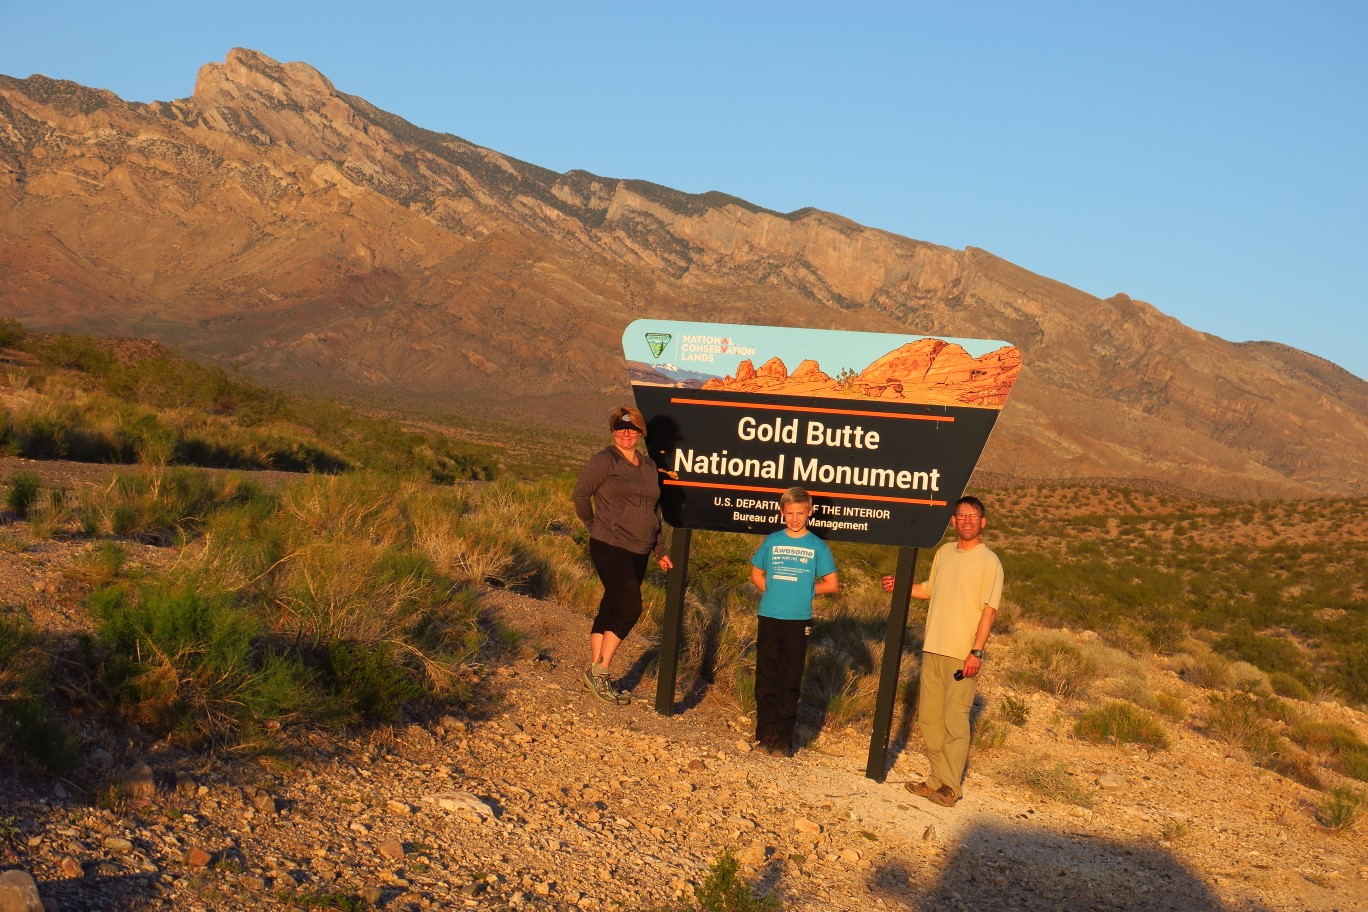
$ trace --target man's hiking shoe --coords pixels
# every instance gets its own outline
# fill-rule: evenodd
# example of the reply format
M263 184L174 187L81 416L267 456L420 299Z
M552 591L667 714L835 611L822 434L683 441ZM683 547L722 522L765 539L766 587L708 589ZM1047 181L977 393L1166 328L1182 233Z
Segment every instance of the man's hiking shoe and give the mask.
M907 790L918 796L928 798L936 791L930 787L929 784L923 781L909 781L904 784Z
M952 788L948 785L944 785L926 796L931 801L947 808L954 807L959 800Z

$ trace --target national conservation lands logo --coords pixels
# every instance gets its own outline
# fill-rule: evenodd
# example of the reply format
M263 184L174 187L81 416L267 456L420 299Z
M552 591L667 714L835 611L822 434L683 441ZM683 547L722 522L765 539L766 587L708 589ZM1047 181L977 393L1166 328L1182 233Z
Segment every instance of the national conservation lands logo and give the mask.
M649 349L653 358L659 358L672 338L672 335L668 333L649 332L644 335Z

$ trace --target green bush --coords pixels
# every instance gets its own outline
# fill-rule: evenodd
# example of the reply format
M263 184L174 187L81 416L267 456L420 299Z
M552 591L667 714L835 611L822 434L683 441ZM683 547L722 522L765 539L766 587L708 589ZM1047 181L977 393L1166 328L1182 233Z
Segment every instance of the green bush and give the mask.
M399 720L404 705L423 696L426 691L415 669L407 666L391 644L368 645L335 641L327 649L323 667L335 710L345 714L340 721L394 722Z
M24 342L27 337L27 332L18 321L6 318L0 318L0 347L7 348L14 348Z
M701 912L776 912L780 907L779 898L770 892L757 896L740 876L740 864L729 848L712 864L706 877L694 890L695 899Z
M193 740L221 738L244 720L246 704L254 702L252 689L262 683L261 667L252 645L258 626L225 597L210 598L187 588L148 587L136 593L118 586L95 590L89 602L100 622L96 638L106 651L102 678L129 717L160 735L182 735Z
M74 765L77 757L75 736L67 730L61 720L61 715L52 705L51 671L49 660L39 647L32 629L28 624L0 616L0 748L21 759L32 761L54 774L64 773Z
M1170 747L1170 740L1161 722L1154 716L1131 703L1123 701L1110 701L1088 710L1074 725L1075 735L1086 740L1113 743L1136 743L1154 750L1161 750Z
M1162 716L1174 722L1183 722L1187 716L1187 706L1182 697L1176 694L1165 692L1154 693L1155 707Z
M999 700L997 708L999 715L1011 724L1017 726L1024 726L1029 719L1030 711L1030 703L1023 698L1011 693L1005 693Z
M1335 788L1325 796L1319 809L1321 822L1330 830L1341 833L1356 829L1364 817L1363 799L1361 795L1349 788Z
M29 471L23 471L17 473L10 478L7 499L7 505L10 511L20 518L27 518L32 507L37 500L41 489L41 480L37 474Z
M1354 748L1346 751L1340 756L1340 770L1345 776L1362 781L1368 782L1368 749Z
M1287 672L1275 671L1269 673L1269 682L1275 694L1286 698L1304 701L1309 701L1313 699L1313 694L1309 686L1299 678Z

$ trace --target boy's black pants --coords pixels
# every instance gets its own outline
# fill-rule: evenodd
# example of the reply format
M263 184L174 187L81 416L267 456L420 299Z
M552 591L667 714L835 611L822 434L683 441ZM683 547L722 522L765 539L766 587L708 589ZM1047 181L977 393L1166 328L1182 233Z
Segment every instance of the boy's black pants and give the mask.
M755 686L756 714L756 739L763 745L791 748L812 621L779 619L760 616L758 622Z

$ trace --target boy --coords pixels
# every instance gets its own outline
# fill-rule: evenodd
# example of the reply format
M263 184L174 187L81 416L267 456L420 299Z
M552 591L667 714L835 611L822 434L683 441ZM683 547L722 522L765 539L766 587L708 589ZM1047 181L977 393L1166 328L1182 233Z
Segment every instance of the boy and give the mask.
M760 751L776 757L790 756L809 636L812 628L812 606L814 595L837 593L839 580L829 547L806 528L813 509L812 499L805 489L794 487L780 497L780 511L785 527L765 537L752 559L751 580L762 593L759 608L755 678L756 736Z

